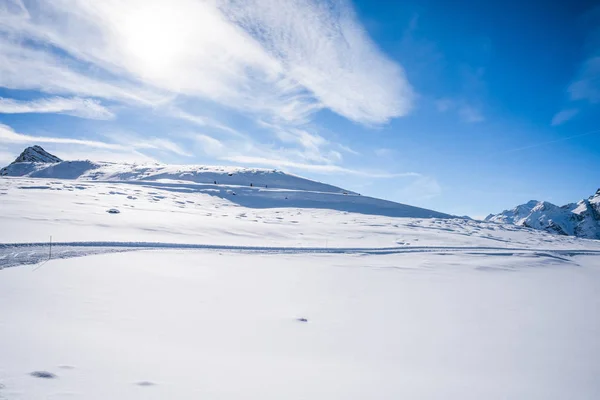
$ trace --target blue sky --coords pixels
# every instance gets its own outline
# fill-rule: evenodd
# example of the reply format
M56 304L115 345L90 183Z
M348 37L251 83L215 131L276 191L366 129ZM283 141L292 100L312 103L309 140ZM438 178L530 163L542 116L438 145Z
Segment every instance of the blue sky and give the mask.
M562 204L589 196L600 186L596 171L600 170L600 7L586 1L406 1L214 0L139 0L90 2L83 0L32 1L6 0L0 2L0 162L9 163L24 146L36 143L63 158L86 158L111 161L151 161L188 164L224 164L277 168L375 196L450 213L480 217L536 198Z

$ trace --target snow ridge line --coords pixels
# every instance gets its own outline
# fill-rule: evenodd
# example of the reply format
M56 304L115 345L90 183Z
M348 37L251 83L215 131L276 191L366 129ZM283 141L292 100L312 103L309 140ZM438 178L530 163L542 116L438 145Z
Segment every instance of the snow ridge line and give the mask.
M173 243L163 242L141 242L85 241L83 242L58 242L52 243L52 247L58 248L63 247L95 248L146 249L198 249L232 251L266 252L271 253L333 253L398 253L421 252L452 252L475 251L485 251L504 252L509 251L537 253L541 252L568 255L577 255L581 254L600 255L600 250L572 249L544 249L509 247L471 246L406 246L384 247L302 247L280 246L259 246ZM48 246L48 242L32 242L30 243L0 243L0 250L6 250L10 248L19 249L26 249L30 247L39 247Z

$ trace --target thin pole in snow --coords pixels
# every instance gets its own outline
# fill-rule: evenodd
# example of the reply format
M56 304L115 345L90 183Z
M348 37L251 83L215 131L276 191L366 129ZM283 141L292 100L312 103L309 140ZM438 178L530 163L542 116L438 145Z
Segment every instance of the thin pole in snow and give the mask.
M52 238L52 236L50 236L49 247L49 253L48 260L45 261L40 264L36 267L32 269L32 273L40 268L51 259Z

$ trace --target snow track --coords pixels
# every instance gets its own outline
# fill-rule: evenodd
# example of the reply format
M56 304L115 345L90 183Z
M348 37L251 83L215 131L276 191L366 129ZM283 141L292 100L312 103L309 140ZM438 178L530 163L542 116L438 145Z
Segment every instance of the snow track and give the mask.
M175 243L159 242L110 242L106 241L96 242L65 242L53 243L51 254L49 243L14 243L0 244L0 269L22 265L35 264L52 259L60 259L107 253L143 250L171 249L182 250L204 250L282 254L392 254L415 253L464 253L482 255L505 255L528 254L543 257L556 258L560 256L587 255L600 255L600 251L596 250L568 249L540 249L509 247L453 246L411 246L371 248L365 247L338 247L334 248L320 247L291 247L249 246Z

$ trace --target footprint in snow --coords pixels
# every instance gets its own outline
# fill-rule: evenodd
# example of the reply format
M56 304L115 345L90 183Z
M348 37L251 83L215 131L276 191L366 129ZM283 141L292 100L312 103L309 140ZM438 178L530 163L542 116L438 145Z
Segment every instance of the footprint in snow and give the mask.
M30 373L30 375L34 377L48 379L54 379L58 377L54 374L50 372L46 371L35 371Z
M156 385L155 384L155 383L148 381L139 381L141 382L137 382L136 385L144 387L148 387Z

